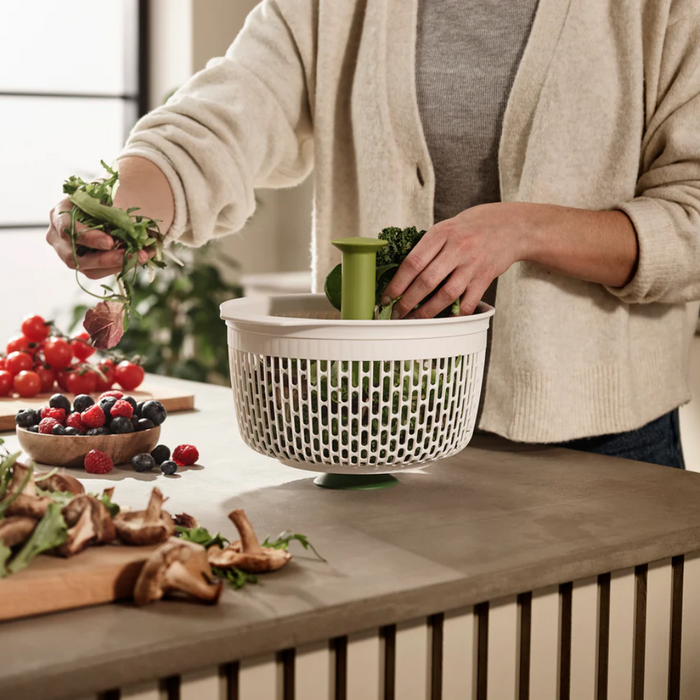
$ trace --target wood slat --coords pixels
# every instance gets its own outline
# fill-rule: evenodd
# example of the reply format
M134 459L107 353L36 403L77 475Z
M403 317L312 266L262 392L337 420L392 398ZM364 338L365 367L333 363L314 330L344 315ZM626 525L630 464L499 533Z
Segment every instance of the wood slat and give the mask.
M533 592L531 603L530 669L529 696L530 700L557 700L558 696L559 681L561 620L561 605L558 585Z
M442 692L442 700L476 700L477 639L477 626L473 606L459 610L445 613L443 624Z
M227 700L227 695L226 680L218 667L212 667L207 669L182 675L180 679L180 696L179 700Z
M334 700L335 690L335 683L334 666L329 641L316 644L303 646L296 650L294 687L296 700Z
M282 665L274 655L267 655L240 662L238 677L238 700L283 700L283 686Z
M670 638L672 590L672 568L670 558L649 564L647 576L646 637L644 683L644 700L656 700L667 697L669 676Z
M635 613L635 602L636 582L634 568L612 572L610 584L610 603L608 657L608 675L607 692L609 700L632 700L634 651Z
M159 681L150 681L146 683L126 687L121 689L120 696L120 700L168 700L161 691Z
M682 628L681 660L680 700L697 700L700 694L700 553L685 557L683 577Z
M384 646L379 630L350 635L347 639L346 656L346 700L384 700Z
M396 626L395 650L395 700L430 700L431 656L431 634L427 619L423 618L418 620L400 624Z
M570 700L595 700L597 687L598 612L598 583L597 576L574 582L572 590L572 620L570 682Z
M489 610L487 684L487 700L514 700L518 697L519 679L519 643L520 639L519 610L516 596L510 596L490 603Z

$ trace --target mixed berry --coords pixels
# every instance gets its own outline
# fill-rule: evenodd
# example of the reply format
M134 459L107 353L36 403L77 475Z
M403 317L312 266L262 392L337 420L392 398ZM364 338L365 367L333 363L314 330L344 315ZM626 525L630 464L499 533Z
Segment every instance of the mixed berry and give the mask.
M151 472L157 465L161 472L166 475L173 475L177 472L179 467L194 465L199 458L199 454L195 446L183 444L176 447L174 451L172 460L170 449L165 445L159 445L149 454L145 453L136 455L132 458L132 466L135 471L140 472Z

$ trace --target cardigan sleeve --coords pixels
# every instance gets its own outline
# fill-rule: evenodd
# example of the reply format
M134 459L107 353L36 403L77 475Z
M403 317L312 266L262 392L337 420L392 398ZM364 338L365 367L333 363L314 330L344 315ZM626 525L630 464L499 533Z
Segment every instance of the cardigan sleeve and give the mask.
M679 303L700 299L700 12L694 9L672 19L667 28L662 50L649 52L660 57L645 67L648 117L642 147L641 171L635 198L616 207L628 215L635 228L639 245L638 266L632 279L623 288L607 288L612 293L628 303Z
M304 180L313 167L313 144L311 99L315 57L314 0L264 0L247 18L245 26L224 57L211 60L205 69L196 74L163 105L143 117L135 126L120 157L139 156L154 162L166 175L175 197L175 218L167 237L189 245L199 246L214 238L240 230L255 209L254 188L292 186Z

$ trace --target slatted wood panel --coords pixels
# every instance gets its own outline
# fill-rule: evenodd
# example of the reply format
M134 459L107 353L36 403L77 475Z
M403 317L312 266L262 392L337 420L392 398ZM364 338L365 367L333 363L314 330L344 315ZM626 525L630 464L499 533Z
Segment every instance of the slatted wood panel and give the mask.
M320 643L301 647L297 650L295 658L294 685L294 697L298 700L335 700L335 665L329 642Z
M609 700L632 700L633 695L632 690L634 651L636 584L634 568L612 573L610 584L608 658L607 674L608 672L607 691Z
M533 592L531 603L530 659L529 678L529 698L533 700L558 700L561 627L561 603L558 585Z
M598 581L597 577L573 583L572 594L570 681L570 700L596 700L597 680L598 642Z
M238 676L238 700L283 700L283 683L282 664L275 655L267 655L262 657L241 661ZM209 698L201 698L198 700L209 700Z
M442 631L442 700L476 700L477 660L477 624L473 606L459 610L446 613L444 617Z
M672 575L671 560L665 560L648 565L647 576L646 625L644 671L644 700L655 700L666 697L668 691L670 644Z
M680 700L696 700L700 695L700 554L685 557L683 573L682 643L681 648Z
M217 666L206 670L184 675L180 678L180 700L227 700L228 695L226 679Z
M166 694L161 691L159 681L152 681L147 683L141 684L134 686L128 686L121 690L120 700L167 700Z
M431 631L426 619L422 619L397 625L395 640L395 698L403 700L430 700L431 662Z
M519 610L516 596L512 596L492 602L489 607L488 626L487 700L516 700L518 696L519 680L519 645L520 639Z
M385 655L384 642L378 629L374 631L351 635L347 639L346 652L346 700L384 700L384 675Z

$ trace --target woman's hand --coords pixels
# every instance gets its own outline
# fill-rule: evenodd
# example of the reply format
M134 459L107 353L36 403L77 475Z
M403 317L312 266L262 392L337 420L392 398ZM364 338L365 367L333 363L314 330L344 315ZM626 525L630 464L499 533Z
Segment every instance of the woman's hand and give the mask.
M529 243L529 226L518 203L496 203L477 206L464 211L455 217L433 225L407 257L388 287L382 301L384 305L403 295L393 308L393 318L432 318L461 298L460 311L463 316L471 314L494 279L505 272L513 263L526 257ZM414 308L441 284L439 291L419 309Z

